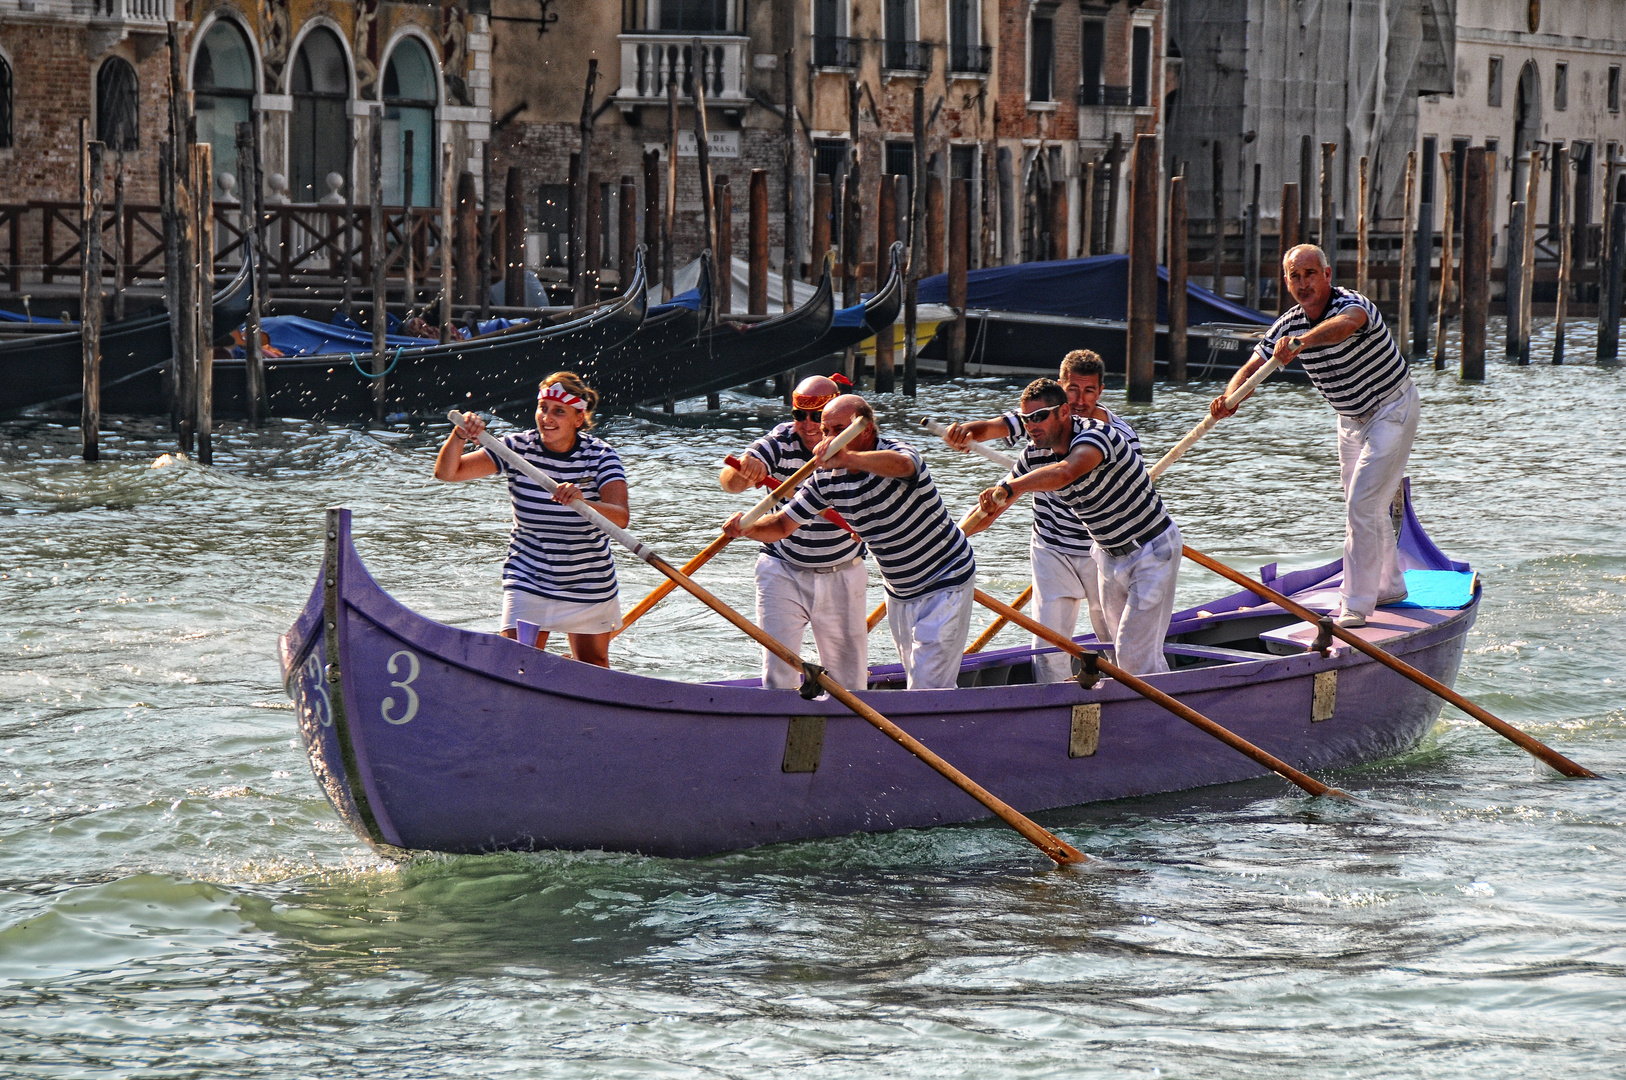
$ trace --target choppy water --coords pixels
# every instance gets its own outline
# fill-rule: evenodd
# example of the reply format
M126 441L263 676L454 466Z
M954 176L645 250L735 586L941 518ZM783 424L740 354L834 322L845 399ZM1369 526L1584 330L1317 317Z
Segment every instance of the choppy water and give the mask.
M1622 782L1564 782L1452 710L1414 753L1329 780L1369 798L1360 809L1320 805L1275 780L1043 815L1044 822L1121 872L1055 872L1006 829L987 825L793 844L690 862L591 853L382 861L338 823L309 774L273 659L274 639L301 607L317 569L321 507L352 506L361 553L384 586L425 614L474 627L493 625L507 504L497 483L439 486L428 477L439 431L365 431L293 421L222 432L217 467L156 463L168 437L141 423L110 423L99 466L77 461L77 431L42 419L0 424L0 1074L17 1076L396 1077L1619 1076L1626 981ZM1487 593L1458 687L1598 772L1626 777L1626 499L1622 372L1582 364L1493 368L1482 386L1416 367L1426 409L1412 468L1420 515L1444 549L1481 570ZM1333 557L1342 536L1331 415L1307 387L1272 387L1171 472L1163 489L1191 544L1246 567L1280 556L1292 566ZM749 433L666 429L620 419L605 429L631 474L635 530L672 556L695 550L736 502L717 491L713 470ZM691 679L750 673L756 658L731 630L679 595L614 646L618 666ZM988 413L1013 399L1009 383L977 382L881 401L883 425L902 433L914 416ZM1194 387L1127 411L1156 455L1199 418L1213 387ZM984 583L1014 594L1025 577L1025 532L1012 523L977 539ZM928 459L955 507L988 479L988 465L935 448ZM702 572L724 597L749 608L751 550L742 544ZM654 584L646 567L621 560L625 599ZM1220 590L1195 570L1183 576L1183 603ZM1570 359L1584 361L1591 343L1573 335Z

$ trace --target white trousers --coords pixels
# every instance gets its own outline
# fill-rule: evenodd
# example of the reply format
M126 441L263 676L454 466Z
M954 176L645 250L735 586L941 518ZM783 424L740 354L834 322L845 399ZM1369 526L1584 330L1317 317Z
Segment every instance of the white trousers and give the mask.
M784 560L762 553L756 565L758 626L772 636L800 653L806 629L811 628L820 663L843 688L861 690L867 686L868 671L865 596L867 573L863 560L856 559L841 569L824 573L795 567ZM793 689L801 687L804 673L763 650L763 685L768 688Z
M1405 391L1394 401L1382 407L1362 425L1340 414L1338 421L1340 466L1347 507L1343 584L1341 590L1344 610L1370 616L1380 600L1403 595L1406 591L1389 511L1391 502L1403 477L1420 418L1420 393L1409 379Z
M1101 598L1107 623L1112 628L1113 658L1116 664L1135 676L1169 671L1163 649L1172 614L1178 572L1182 558L1183 538L1173 521L1167 529L1135 551L1120 557L1110 555L1098 544L1093 552L1101 574Z
M962 586L936 591L905 602L888 597L887 612L889 627L906 674L908 689L946 689L955 687L967 641L974 602L974 581L968 581Z
M1100 598L1099 567L1091 554L1079 555L1052 548L1033 540L1030 545L1035 616L1039 623L1070 638L1074 635L1080 604L1086 605L1092 629L1099 640L1104 642L1113 640ZM1065 681L1071 677L1071 655L1058 652L1035 657L1035 683L1053 683ZM1048 648L1050 644L1035 636L1032 643L1035 649Z

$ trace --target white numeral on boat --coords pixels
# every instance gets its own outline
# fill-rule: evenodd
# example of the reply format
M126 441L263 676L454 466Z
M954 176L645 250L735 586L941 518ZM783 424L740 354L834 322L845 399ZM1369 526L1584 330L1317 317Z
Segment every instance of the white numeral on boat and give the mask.
M414 718L419 707L419 697L410 685L420 674L420 663L415 654L407 650L400 650L390 656L387 662L387 669L390 674L397 674L399 670L397 661L402 657L406 658L409 672L404 680L391 682L390 685L403 691L406 696L405 712L399 717L392 717L391 712L395 707L395 698L391 696L383 699L380 709L382 718L387 722L394 725L406 724Z
M320 698L322 705L319 717L320 726L332 726L333 721L331 699L323 677L323 667L320 657L313 651L304 665L306 679L302 685L302 696L308 706L312 691Z

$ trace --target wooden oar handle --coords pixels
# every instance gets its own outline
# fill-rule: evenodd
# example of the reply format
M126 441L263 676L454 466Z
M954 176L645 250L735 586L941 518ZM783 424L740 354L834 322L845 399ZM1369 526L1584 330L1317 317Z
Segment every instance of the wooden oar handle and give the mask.
M1580 766L1527 734L1501 720L1455 691L1348 630L1333 623L1330 628L1333 635L1463 711L1564 775L1579 778L1596 778L1597 774ZM1315 624L1320 620L1314 612L1277 591L1188 546L1182 549L1187 558L1275 604L1301 620Z
M973 440L969 443L967 450L1007 469L1013 468L1016 462L1014 458L996 451L982 443ZM946 440L948 425L929 417L923 417L920 422L931 433Z
M856 533L843 517L832 508L827 508L820 513L826 520L850 533L856 537ZM766 476L761 480L756 482L758 486L768 488L771 492L783 486L783 482L777 480L770 476ZM742 463L738 458L732 455L726 455L724 461L725 465L738 471Z
M749 528L777 503L795 492L798 486L823 463L815 456L774 489L770 490L760 501L743 515L740 524L741 528ZM869 425L866 417L857 417L837 436L826 449L826 455L833 455L847 446Z
M1171 448L1149 471L1150 479L1155 480L1219 422L1211 413L1190 432ZM1235 410L1266 379L1284 364L1274 355L1241 385L1225 398L1227 409Z

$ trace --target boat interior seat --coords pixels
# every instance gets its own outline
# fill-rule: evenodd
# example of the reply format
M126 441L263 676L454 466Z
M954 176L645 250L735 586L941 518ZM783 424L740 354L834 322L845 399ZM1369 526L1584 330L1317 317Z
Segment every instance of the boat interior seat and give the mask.
M1369 643L1379 643L1444 621L1460 612L1453 610L1410 608L1382 608L1369 617L1367 625L1352 632ZM1279 655L1294 655L1304 652L1315 640L1318 630L1315 625L1300 621L1260 634L1261 639L1272 653ZM1349 651L1354 647L1334 638L1331 649L1336 653Z

